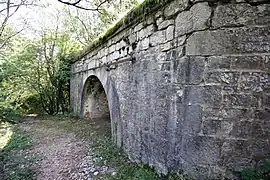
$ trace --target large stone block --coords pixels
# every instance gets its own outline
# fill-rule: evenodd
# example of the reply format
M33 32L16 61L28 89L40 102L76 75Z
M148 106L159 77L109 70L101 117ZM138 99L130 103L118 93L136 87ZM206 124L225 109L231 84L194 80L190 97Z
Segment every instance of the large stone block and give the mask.
M209 30L200 32L196 32L189 37L187 41L186 52L187 55L219 55L230 54L253 53L266 53L270 52L270 27L255 27L253 28L243 28L229 29L215 30L211 31Z
M188 136L188 135L183 137L183 146L182 159L190 165L188 166L193 166L205 164L206 165L216 164L220 157L220 145L221 145L220 141L214 138L205 136Z
M224 107L218 108L213 108L207 107L203 109L203 117L205 118L209 118L219 120L229 119L234 121L247 120L253 118L254 114L252 110L248 109L243 109L225 108ZM258 118L259 117L263 117L267 114L263 114L263 112L259 111L257 113Z
M208 5L208 3L198 3L191 7L192 8L188 11L184 11L179 14L178 15L175 21L176 27L176 36L178 36L186 34L194 31L206 29L208 26L207 24L211 15L211 9Z
M184 95L186 99L186 103L190 105L197 104L206 105L212 107L217 107L221 106L222 95L221 92L221 87L219 86L193 86L189 87L185 87L185 90Z
M174 64L175 64L174 71L176 71L176 77L177 75L176 82L176 83L187 84L198 84L202 82L203 78L203 74L205 70L205 58L203 57L195 57L191 56L189 57L184 57L180 59L175 61Z
M205 82L207 83L224 84L233 86L237 85L237 84L240 74L239 72L217 72L213 71L215 72L208 72L206 73Z
M177 12L185 10L188 6L189 4L189 0L175 0L177 1L173 1L165 8L164 13L164 15L167 17L171 16L177 13Z
M192 105L190 106L187 105L183 106L177 107L181 109L178 111L185 111L182 113L184 117L181 129L178 129L184 134L195 135L199 133L200 131L201 126L202 122L202 107L198 105Z
M151 46L156 46L158 45L166 42L166 30L160 30L162 31L158 31L154 33L150 36L150 42Z
M270 81L269 83L270 78L268 74L267 73L255 72L243 72L241 75L241 77L239 83L239 87L241 92L260 92L265 91L266 93L266 90L270 90Z
M262 56L258 56L251 55L247 56L233 56L227 57L231 59L232 63L232 69L248 69L261 70L265 70L264 65L264 57Z
M247 4L229 4L218 6L214 12L214 15L212 20L212 24L215 28L220 27L236 26L245 25L254 25L254 24L258 25L262 25L269 24L270 22L270 6L269 4L265 4L257 6L250 6L252 5L245 3Z
M209 70L224 69L230 69L231 65L231 58L230 58L223 56L212 56L207 58L208 60L207 67Z
M253 125L252 122L248 121L239 121L234 123L233 127L231 127L230 136L232 136L238 138L245 138L243 139L251 138L253 134L253 131L256 129L253 129ZM259 131L256 133L260 134L261 132L261 130L257 129L255 130Z
M232 130L233 126L233 122L229 120L220 120L206 119L208 120L204 120L202 128L202 133L206 135L213 135L217 137L217 138L224 137L228 136Z
M245 140L226 139L221 148L221 158L219 162L220 165L222 166L226 166L228 169L241 171L242 170L250 166L251 158L251 154L248 148L249 143Z
M260 98L261 100L260 96L256 95L246 94L226 94L228 95L224 95L224 105L227 106L233 106L250 107L257 107L259 106Z

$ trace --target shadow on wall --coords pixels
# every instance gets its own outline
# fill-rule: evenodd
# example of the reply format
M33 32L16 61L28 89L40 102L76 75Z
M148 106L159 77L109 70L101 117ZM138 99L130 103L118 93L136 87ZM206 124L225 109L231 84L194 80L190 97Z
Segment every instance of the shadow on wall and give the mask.
M110 115L108 102L106 94L104 89L99 79L95 76L90 76L87 80L84 87L83 96L82 108L83 118L87 120L89 120L102 129L106 127L110 124Z

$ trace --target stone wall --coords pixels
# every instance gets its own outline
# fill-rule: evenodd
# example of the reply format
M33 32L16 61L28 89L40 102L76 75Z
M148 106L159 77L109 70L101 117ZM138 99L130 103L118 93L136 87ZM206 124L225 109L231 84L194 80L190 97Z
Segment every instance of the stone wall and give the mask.
M84 58L73 65L73 77L71 83L72 106L75 112L82 112L82 97L85 81L91 76L96 76L102 83L108 97L113 137L117 144L122 147L132 161L149 164L154 167L160 172L165 174L171 171L181 169L195 179L236 179L242 169L260 164L263 159L270 156L270 83L269 79L270 57L270 5L268 0L236 0L232 1L202 0L175 0L144 17L143 21L126 25L118 30L108 41L87 54Z

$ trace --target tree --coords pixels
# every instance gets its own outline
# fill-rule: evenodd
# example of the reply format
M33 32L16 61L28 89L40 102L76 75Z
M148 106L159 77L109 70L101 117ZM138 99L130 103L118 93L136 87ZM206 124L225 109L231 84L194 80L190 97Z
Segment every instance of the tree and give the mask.
M0 49L4 48L11 38L12 38L18 34L23 31L24 27L21 28L21 29L13 31L13 33L9 33L10 26L9 25L9 21L18 11L21 7L33 6L35 4L33 0L5 0L0 2L0 19L1 23L0 28ZM26 20L23 20L25 25L26 25Z
M11 110L18 110L21 112L40 112L40 108L45 112L49 114L55 114L59 112L67 112L69 109L69 89L70 67L78 53L95 39L111 25L119 16L120 12L129 10L135 4L132 4L133 0L122 0L122 4L119 0L109 4L104 3L99 7L99 11L82 11L78 8L70 9L71 8L57 9L50 14L50 20L54 22L48 26L32 26L34 37L30 38L23 36L19 31L12 27L12 23L4 22L3 25L3 32L0 37L4 44L0 50L0 114L3 108ZM6 8L1 12L4 12L0 19L5 19L11 11L5 12L15 3L10 1L3 2ZM17 0L17 5L21 7L22 2L27 6L26 2L30 3L30 1L22 0ZM48 13L44 13L43 19L47 19ZM52 10L49 4L46 8ZM38 111L33 110L39 106ZM97 0L95 3L102 2ZM15 8L15 12L19 12ZM42 21L40 24L43 25Z

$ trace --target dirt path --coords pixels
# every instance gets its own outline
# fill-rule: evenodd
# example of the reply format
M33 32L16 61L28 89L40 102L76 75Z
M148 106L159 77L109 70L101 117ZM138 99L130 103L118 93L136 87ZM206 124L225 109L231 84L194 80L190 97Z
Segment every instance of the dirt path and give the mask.
M44 180L49 180L72 179L76 180L97 179L101 179L102 175L106 174L110 175L115 173L114 169L104 166L98 165L96 162L97 157L93 153L90 146L91 142L91 133L94 134L90 128L89 130L89 123L81 122L50 120L26 120L25 122L20 124L20 128L25 132L32 135L31 136L34 142L34 146L28 151L41 159L34 167L37 172L37 179ZM81 133L86 131L87 135Z

